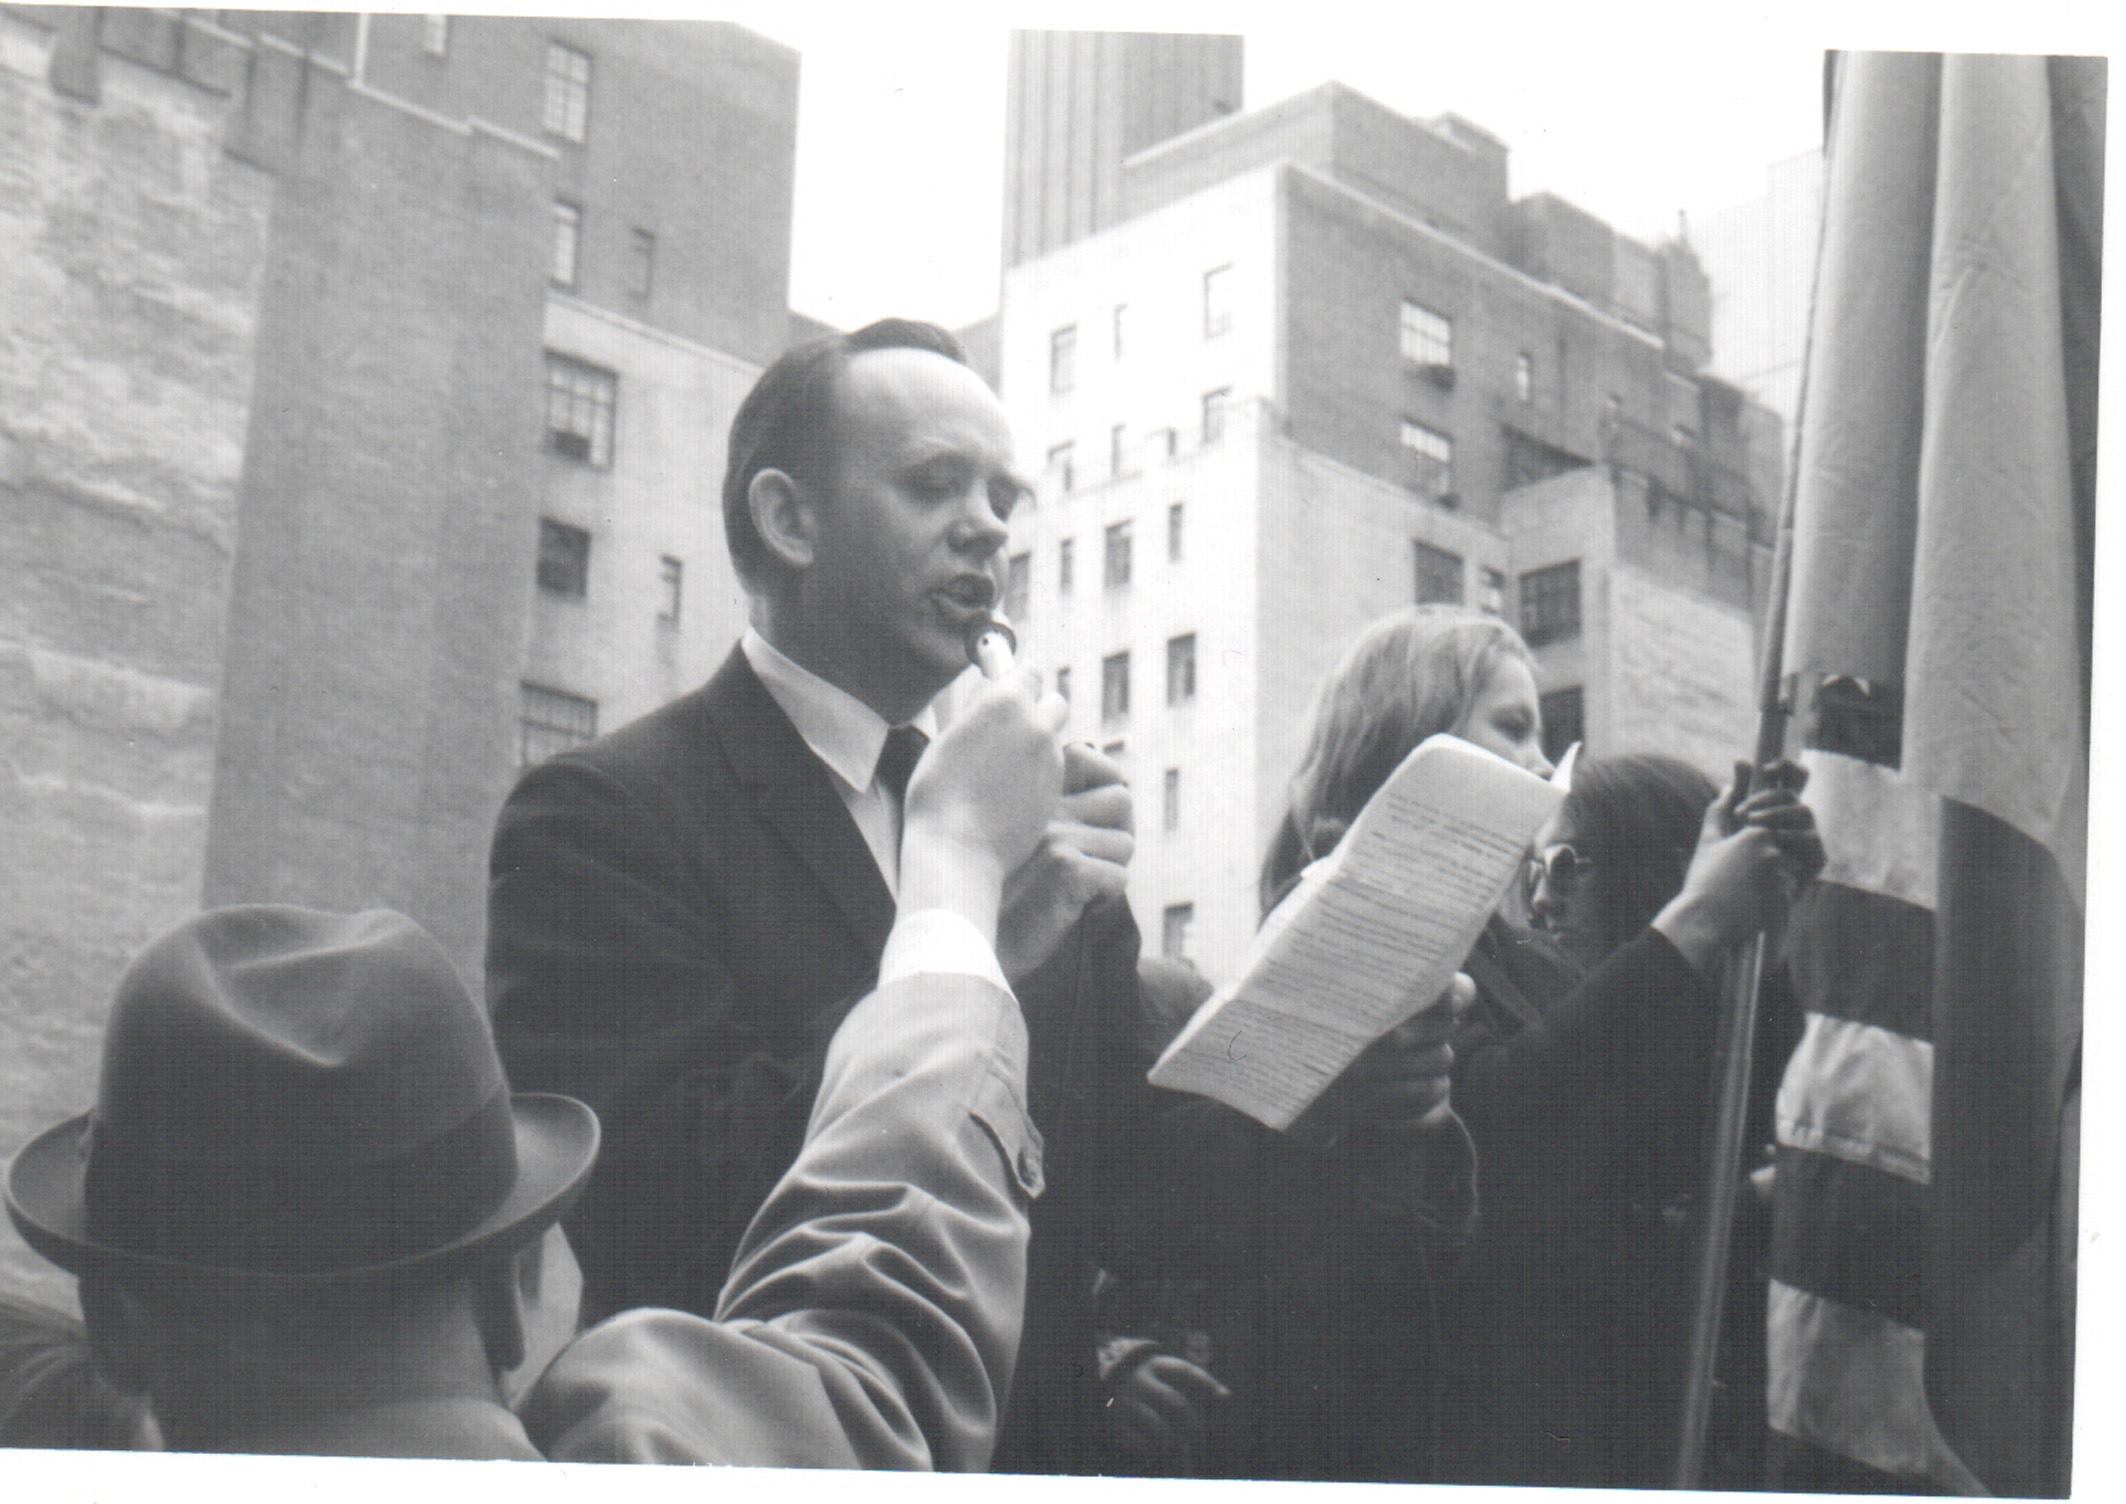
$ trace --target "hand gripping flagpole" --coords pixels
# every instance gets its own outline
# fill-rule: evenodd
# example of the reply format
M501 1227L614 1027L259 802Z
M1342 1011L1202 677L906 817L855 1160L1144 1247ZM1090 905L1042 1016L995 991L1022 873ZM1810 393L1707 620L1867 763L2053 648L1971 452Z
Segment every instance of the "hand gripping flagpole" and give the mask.
M1672 1486L1689 1491L1700 1487L1729 1270L1734 1215L1744 1171L1745 1138L1767 937L1761 932L1728 954L1721 983L1725 1001L1714 1055L1717 1092L1692 1270L1691 1321ZM1792 566L1793 538L1811 351L1815 330L1815 287L1821 283L1821 243L1819 239L1802 370L1774 550L1760 660L1758 729L1752 775L1783 756L1791 702L1784 681L1784 647ZM1826 93L1826 140L1830 139L1830 107L1836 79L1834 53ZM1734 790L1737 804L1748 792L1747 785Z

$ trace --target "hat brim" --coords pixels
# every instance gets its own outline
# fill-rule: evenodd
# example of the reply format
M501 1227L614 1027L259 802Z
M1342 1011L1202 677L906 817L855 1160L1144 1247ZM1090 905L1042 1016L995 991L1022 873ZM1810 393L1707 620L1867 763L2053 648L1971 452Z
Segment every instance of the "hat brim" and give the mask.
M555 1094L522 1093L511 1097L519 1173L509 1195L481 1222L441 1246L388 1262L308 1270L268 1272L160 1257L100 1242L89 1235L84 1189L86 1158L81 1148L92 1114L67 1120L35 1138L18 1153L7 1173L6 1198L9 1215L26 1242L45 1258L77 1275L95 1270L142 1275L207 1275L292 1285L414 1275L432 1276L532 1241L565 1214L583 1188L598 1153L601 1131L595 1114L580 1101Z

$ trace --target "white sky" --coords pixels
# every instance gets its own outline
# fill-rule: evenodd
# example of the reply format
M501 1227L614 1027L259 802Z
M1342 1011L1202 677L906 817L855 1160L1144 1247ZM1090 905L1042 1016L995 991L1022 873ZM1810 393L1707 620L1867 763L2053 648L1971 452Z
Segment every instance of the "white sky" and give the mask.
M1679 209L1700 216L1757 195L1769 164L1820 144L1821 52L1828 45L1968 50L2105 51L2109 7L2061 0L2013 6L1781 3L1558 4L1551 0L1258 5L1193 3L868 6L729 0L708 9L796 47L803 53L791 299L799 310L846 328L892 312L960 325L994 309L1000 237L1006 29L1012 25L1239 31L1246 39L1245 108L1253 109L1334 78L1406 114L1462 113L1509 143L1512 193L1553 191L1642 239L1674 233Z

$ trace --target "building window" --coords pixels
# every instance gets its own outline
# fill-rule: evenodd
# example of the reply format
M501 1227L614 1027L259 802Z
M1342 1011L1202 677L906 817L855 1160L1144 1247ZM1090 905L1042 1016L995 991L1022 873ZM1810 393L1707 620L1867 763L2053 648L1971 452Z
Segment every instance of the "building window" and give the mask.
M564 355L547 352L547 446L555 453L601 468L611 466L618 376L614 373Z
M681 560L672 556L662 556L660 560L660 600L658 619L661 623L677 626L681 619L683 592L684 565Z
M1125 652L1104 658L1102 664L1102 688L1101 711L1103 723L1111 723L1126 718L1130 708L1130 655Z
M1170 459L1176 456L1179 450L1178 427L1168 426L1154 431L1152 438L1153 445L1164 457Z
M1014 623L1022 623L1027 616L1030 591L1031 558L1029 552L1010 555L1007 566L1007 579L1004 602L1007 619Z
M1065 538L1060 541L1058 559L1058 592L1066 594L1072 590L1074 581L1074 544L1072 539Z
M588 101L591 81L591 59L588 54L560 43L550 41L547 50L542 124L545 132L572 142L581 143L586 140Z
M1054 330L1051 335L1049 371L1049 388L1052 394L1059 395L1071 392L1075 386L1077 331L1075 325L1067 325Z
M594 740L597 734L597 704L589 699L523 682L520 686L520 767L529 767L559 753Z
M1538 701L1543 725L1543 745L1546 757L1555 763L1571 745L1584 740L1584 696L1582 688L1576 686L1557 689L1542 695Z
M1108 526L1105 531L1104 548L1104 584L1111 588L1129 585L1132 576L1133 550L1132 525L1128 520Z
M1180 562L1184 556L1185 530L1185 503L1177 502L1169 506L1167 516L1167 553L1169 562Z
M1119 478L1129 473L1128 436L1127 424L1117 424L1112 426L1110 433L1110 456L1111 476Z
M1162 813L1162 830L1169 833L1176 831L1179 827L1180 787L1181 774L1178 768L1165 769L1163 784Z
M1225 432L1227 411L1230 398L1230 388L1222 387L1206 392L1203 396L1201 406L1201 424L1202 442L1207 445L1218 442Z
M556 199L553 204L553 242L549 281L558 286L572 288L577 283L581 220L581 211L576 205Z
M1060 667L1056 670L1055 681L1056 694L1067 703L1071 701L1071 685L1072 677L1071 668L1067 667Z
M1126 354L1129 307L1125 302L1114 305L1112 317L1112 354L1115 359L1120 359Z
M1167 906L1164 910L1162 932L1162 955L1170 960L1184 961L1188 959L1190 933L1195 912L1191 903L1181 903Z
M1515 396L1522 403L1531 403L1533 399L1534 368L1532 355L1526 351L1517 354L1514 381Z
M423 18L422 50L425 55L439 58L448 55L449 17L443 14L425 14Z
M1463 575L1463 560L1460 555L1417 540L1414 544L1415 566L1415 601L1419 604L1461 604L1464 598Z
M575 598L586 598L591 537L588 531L547 519L541 519L536 577L539 587L548 593Z
M1207 271L1203 278L1203 338L1208 339L1221 337L1231 330L1233 318L1231 300L1231 265L1225 265Z
M638 227L631 230L628 275L628 291L636 297L647 299L651 296L654 283L656 236L652 231Z
M1400 330L1400 348L1404 359L1418 365L1451 368L1453 364L1452 321L1406 298L1401 305Z
M1480 579L1478 605L1485 613L1502 617L1506 614L1506 575L1500 570L1490 567L1483 567L1480 571Z
M1069 493L1074 487L1074 442L1066 441L1050 447L1047 456L1047 466L1050 472L1057 476L1061 493Z
M1196 636L1192 633L1171 638L1167 645L1166 701L1169 707L1192 703L1196 696L1197 680Z
M1452 440L1449 436L1408 418L1401 421L1401 442L1412 457L1412 487L1429 500L1442 501L1454 493Z
M1576 560L1523 574L1519 584L1521 634L1530 645L1538 645L1573 637L1581 631L1580 563Z

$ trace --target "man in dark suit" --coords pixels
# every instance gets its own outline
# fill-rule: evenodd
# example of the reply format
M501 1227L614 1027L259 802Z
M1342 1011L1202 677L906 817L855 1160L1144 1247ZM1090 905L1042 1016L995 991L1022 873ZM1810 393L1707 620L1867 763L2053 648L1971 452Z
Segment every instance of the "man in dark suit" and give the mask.
M752 626L706 686L599 741L529 771L502 810L492 855L487 983L502 1052L518 1089L567 1091L596 1107L607 1144L569 1227L584 1272L586 1319L645 1304L711 1313L745 1224L797 1153L835 1026L872 985L895 911L901 792L940 693L966 668L965 635L997 602L1009 513L1024 493L1003 409L945 331L896 319L794 348L765 373L734 419L722 499L731 556L753 599ZM1129 796L1112 764L1072 748L1062 809L1040 849L1006 884L999 957L1025 1007L1033 1046L1029 1106L1049 1141L1048 1192L1035 1208L1027 1330L1002 1465L1053 1471L1082 1466L1075 1421L1040 1445L1023 1429L1031 1418L1093 1417L1089 1256L1132 1117L1148 1094L1131 1031L1138 935L1120 896L1131 846Z

